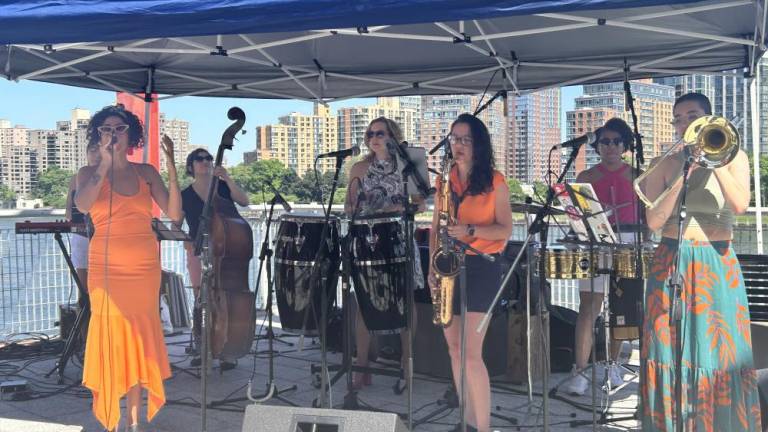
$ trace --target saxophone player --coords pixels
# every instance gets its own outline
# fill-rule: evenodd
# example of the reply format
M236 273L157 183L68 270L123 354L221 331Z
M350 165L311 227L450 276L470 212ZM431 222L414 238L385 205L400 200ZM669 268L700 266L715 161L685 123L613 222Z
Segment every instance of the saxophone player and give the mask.
M494 159L489 132L481 120L471 114L462 114L452 123L449 139L454 164L450 170L450 190L455 214L451 215L455 223L446 227L448 235L466 243L484 253L498 255L503 251L512 232L512 216L509 201L509 192L504 175L494 169ZM468 430L490 431L490 386L488 372L482 356L482 350L485 331L479 334L468 330L477 328L486 310L490 305L501 282L501 271L498 259L491 263L467 251L466 259L467 303L466 328L466 415ZM453 318L444 331L450 355L454 381L459 395L463 394L460 388L461 359L460 344L460 297L458 287L453 297ZM434 296L439 296L439 283L434 267L430 265L429 284ZM440 228L439 216L440 210L437 197L432 226L433 233ZM430 250L435 251L438 246L437 236L431 235L430 240ZM439 178L437 189L442 190Z

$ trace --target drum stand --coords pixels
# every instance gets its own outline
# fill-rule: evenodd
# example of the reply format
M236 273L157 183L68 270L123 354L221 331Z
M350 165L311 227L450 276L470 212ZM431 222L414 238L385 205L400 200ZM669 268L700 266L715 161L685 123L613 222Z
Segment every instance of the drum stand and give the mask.
M598 362L597 357L597 340L598 333L595 324L591 323L592 338L591 351L592 363L578 373L583 375L587 369L591 370L591 393L592 415L591 421L573 421L569 423L571 427L591 424L595 432L598 424L606 424L611 422L631 419L635 417L607 418L610 402L610 397L617 391L626 386L628 382L612 389L609 377L609 369L613 361L611 357L610 305L609 301L610 287L613 275L612 269L600 269L595 249L597 243L595 234L590 227L587 219L600 213L583 213L580 217L586 226L589 237L590 267L593 271L604 274L603 298L601 311L598 315L603 317L605 354L604 383L606 394L605 403L598 419L597 412L597 385L596 366ZM550 396L555 396L560 386L572 378L569 376L557 384L550 392ZM590 279L590 292L592 298L595 293L594 280L595 276ZM605 246L615 248L615 244L600 243Z
M293 406L298 406L280 395L283 393L296 390L298 386L294 385L282 390L278 389L275 383L274 370L274 363L275 351L273 348L273 342L275 338L273 330L273 311L272 307L273 289L272 265L271 258L274 252L269 248L270 228L275 203L282 200L282 197L275 195L270 202L270 207L268 215L266 228L259 257L260 263L255 290L258 294L261 272L264 263L266 260L267 286L267 296L266 313L268 321L267 333L266 337L268 340L269 372L266 392L258 397L251 394L252 384L252 379L248 379L247 398L254 403L261 403L273 398Z
M364 372L390 376L399 377L400 373L385 369L366 367L354 365L352 360L353 332L355 325L355 317L352 312L352 302L353 297L350 286L351 272L351 258L349 254L349 248L350 234L341 237L341 269L343 306L343 351L342 364L328 367L328 370L338 371L330 380L331 386L340 380L342 376L346 374L347 380L347 393L344 398L343 409L355 410L360 408L357 397L357 392L353 386L352 372ZM317 373L317 367L313 365L311 369L312 373ZM354 216L350 225L354 225ZM358 353L358 357L364 354Z

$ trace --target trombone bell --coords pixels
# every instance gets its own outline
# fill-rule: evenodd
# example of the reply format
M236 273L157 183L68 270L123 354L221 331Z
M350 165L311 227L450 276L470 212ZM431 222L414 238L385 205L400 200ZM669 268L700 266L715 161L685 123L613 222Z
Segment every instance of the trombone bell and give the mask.
M680 140L661 156L652 160L648 169L634 181L634 188L641 201L649 208L653 208L666 197L682 175L683 165L686 159L693 158L694 162L708 169L718 168L726 165L732 161L738 153L740 145L740 138L737 129L725 117L713 116L705 116L699 118L690 124ZM670 181L663 182L664 173L676 173Z

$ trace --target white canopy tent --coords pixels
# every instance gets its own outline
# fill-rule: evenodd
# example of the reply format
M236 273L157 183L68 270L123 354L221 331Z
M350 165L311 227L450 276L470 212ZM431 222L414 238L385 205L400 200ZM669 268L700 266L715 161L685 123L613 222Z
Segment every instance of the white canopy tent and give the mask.
M753 152L759 154L761 118L757 109L756 66L765 49L766 0L672 1L593 0L589 1L481 1L461 6L452 1L322 2L263 0L252 2L146 2L157 6L105 1L71 11L54 7L41 11L37 0L0 6L0 16L4 24L0 31L0 65L7 80L32 80L131 93L161 94L160 100L185 96L201 96L296 99L324 103L358 97L439 94L473 94L504 89L514 96L552 87L621 80L627 72L631 79L701 73L731 76L742 73L751 79ZM761 195L756 187L758 250L762 253ZM759 184L758 157L754 166L755 184Z

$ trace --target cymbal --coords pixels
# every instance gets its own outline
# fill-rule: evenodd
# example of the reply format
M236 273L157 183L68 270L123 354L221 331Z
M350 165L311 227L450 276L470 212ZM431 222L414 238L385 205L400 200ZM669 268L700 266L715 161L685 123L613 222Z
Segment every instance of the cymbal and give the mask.
M516 203L510 203L512 212L519 213L528 213L533 214L537 213L543 206L538 204ZM562 210L558 209L554 207L550 207L547 213L549 215L561 215L566 213Z

